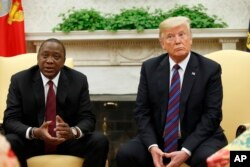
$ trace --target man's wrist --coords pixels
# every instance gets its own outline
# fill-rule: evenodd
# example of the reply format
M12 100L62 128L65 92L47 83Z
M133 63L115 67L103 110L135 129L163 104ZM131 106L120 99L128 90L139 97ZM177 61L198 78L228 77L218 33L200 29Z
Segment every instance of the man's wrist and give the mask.
M153 144L148 147L148 151L150 152L153 147L157 147L158 149L158 145L157 144Z
M78 139L80 135L80 134L77 128L75 127L71 127L71 129L74 139Z
M32 127L30 131L29 137L31 138L29 139L36 139L34 132L36 128L37 127Z
M191 156L191 152L187 149L183 147L182 148L181 150L185 152L190 156Z

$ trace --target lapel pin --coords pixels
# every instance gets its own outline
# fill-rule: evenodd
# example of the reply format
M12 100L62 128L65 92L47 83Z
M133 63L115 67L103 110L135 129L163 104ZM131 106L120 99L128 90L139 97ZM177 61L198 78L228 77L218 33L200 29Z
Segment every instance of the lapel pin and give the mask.
M194 76L197 74L194 72L190 73Z

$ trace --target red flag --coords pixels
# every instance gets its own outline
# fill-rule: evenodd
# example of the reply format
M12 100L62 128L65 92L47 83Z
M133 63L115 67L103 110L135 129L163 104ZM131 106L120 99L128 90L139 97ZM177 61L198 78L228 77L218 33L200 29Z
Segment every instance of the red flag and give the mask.
M5 56L5 57L18 55L19 54L26 53L25 33L24 32L24 15L21 0L1 0L0 3L0 56Z

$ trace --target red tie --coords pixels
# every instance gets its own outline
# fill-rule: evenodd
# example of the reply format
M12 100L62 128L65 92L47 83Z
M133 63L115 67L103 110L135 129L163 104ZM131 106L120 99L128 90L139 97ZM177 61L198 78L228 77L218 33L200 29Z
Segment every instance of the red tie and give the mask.
M178 70L181 67L177 64L172 68L174 68L174 72L172 77L170 89L169 94L168 108L166 117L166 121L164 131L163 138L164 136L164 152L169 152L176 151L178 146L178 133L179 121L179 117L180 91L180 78Z
M56 131L55 133L54 129L56 126L56 98L55 93L53 87L53 83L52 81L48 81L49 88L47 96L46 108L45 113L45 117L46 121L52 121L49 126L48 128L48 132L49 132L51 136L56 137ZM48 153L54 153L56 150L56 146L50 145L46 143L45 146L45 152Z

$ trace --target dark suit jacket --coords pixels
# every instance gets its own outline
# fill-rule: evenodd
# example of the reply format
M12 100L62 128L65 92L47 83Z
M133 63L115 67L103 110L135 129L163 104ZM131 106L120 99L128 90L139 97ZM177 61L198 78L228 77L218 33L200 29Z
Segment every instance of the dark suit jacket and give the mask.
M25 137L25 134L28 127L38 127L42 124L44 120L45 108L45 100L44 89L40 72L39 68L37 65L25 70L20 72L12 76L7 101L7 107L5 111L4 120L4 128L6 133L15 133L21 136ZM91 111L92 106L90 101L88 87L87 79L85 75L70 68L64 66L61 71L59 79L56 97L57 103L57 114L61 116L65 122L69 124L69 126L77 126L81 129L83 133L87 133L93 131L95 126L95 117Z
M222 113L221 109L223 96L221 78L221 68L219 64L196 53L192 52L184 74L181 92L180 107L180 119L182 146L191 151L195 150L202 142L208 138L219 134L224 135L220 123L222 119ZM141 69L141 76L138 91L135 114L135 118L138 125L139 135L140 138L146 147L148 147L152 144L157 144L163 149L163 131L165 122L164 122L167 109L169 86L169 68L169 58L168 54L164 54L158 57L153 58L144 62Z

